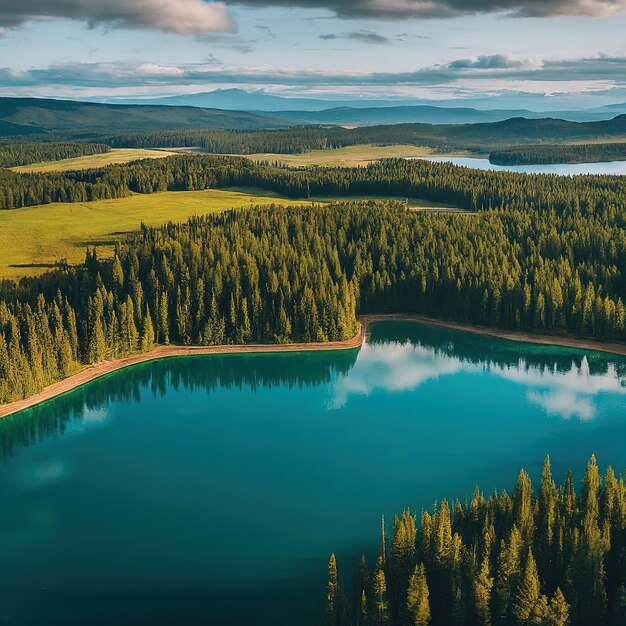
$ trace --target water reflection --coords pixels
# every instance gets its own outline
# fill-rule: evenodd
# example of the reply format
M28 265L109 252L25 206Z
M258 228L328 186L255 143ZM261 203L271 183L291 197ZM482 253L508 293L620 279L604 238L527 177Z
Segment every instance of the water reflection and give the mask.
M413 390L426 382L461 373L488 373L528 388L526 398L529 403L540 406L548 413L567 419L592 420L596 413L596 400L600 394L626 395L626 358L548 346L532 346L436 327L396 321L392 323L383 322L372 326L368 343L359 351L236 355L178 358L141 364L110 375L43 404L0 421L0 456L11 456L17 447L30 445L50 436L102 426L107 421L110 402L139 402L148 394L153 397L164 397L168 389L211 392L218 388L234 388L311 387L329 385L331 392L330 408L342 408L354 395L368 395L378 390L397 392Z
M525 397L530 403L540 406L549 414L571 419L592 420L596 414L595 401L601 393L626 395L626 359L599 353L586 353L566 348L533 346L460 333L452 330L415 325L413 329L394 321L394 326L384 323L375 326L369 343L364 346L353 368L338 378L333 387L333 398L329 406L336 408L344 406L352 395L369 395L378 390L393 392L414 390L426 382L457 374L487 373L528 388ZM378 333L384 328L384 341Z
M260 387L311 387L329 383L339 375L350 370L356 360L357 350L334 352L228 355L214 355L206 357L175 358L150 362L131 367L94 381L69 393L27 410L0 420L0 456L11 456L17 447L31 445L48 437L103 424L108 416L108 407L112 402L131 401L139 403L146 393L154 397L164 397L168 389L211 392L218 388L248 388L255 390Z

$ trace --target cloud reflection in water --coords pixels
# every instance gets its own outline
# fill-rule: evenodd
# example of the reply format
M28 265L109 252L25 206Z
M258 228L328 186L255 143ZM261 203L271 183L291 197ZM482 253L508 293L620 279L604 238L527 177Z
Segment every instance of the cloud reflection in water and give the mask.
M606 371L602 373L591 373L586 356L582 358L579 366L572 362L570 369L565 371L552 367L527 364L523 359L514 365L485 360L478 362L467 360L418 343L404 342L364 344L353 368L339 377L333 387L330 407L339 408L345 405L351 396L372 394L376 391L397 392L413 390L430 380L460 373L475 373L484 372L523 386L527 387L526 399L531 403L540 406L550 415L557 415L564 419L578 418L582 420L592 420L596 415L595 396L604 393L626 395L626 381L619 374L614 364L608 363Z

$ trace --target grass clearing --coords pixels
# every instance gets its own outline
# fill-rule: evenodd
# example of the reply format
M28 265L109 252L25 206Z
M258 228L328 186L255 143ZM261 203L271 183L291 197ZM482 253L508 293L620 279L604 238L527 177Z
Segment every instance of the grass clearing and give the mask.
M404 198L378 196L324 197L296 200L288 199L262 189L234 188L227 190L212 190L177 192L166 192L146 195L138 194L123 198L83 203L55 203L10 210L0 210L0 279L38 275L62 260L75 264L84 261L86 246L97 246L101 256L112 254L114 243L139 228L142 223L155 227L168 222L182 222L193 216L218 212L229 209L277 203L283 205L308 205L312 203L353 202L364 200L408 200ZM459 212L458 208L419 199L408 199L409 209L450 213Z
M73 158L32 164L11 168L13 171L22 173L55 172L74 170L80 170L103 167L108 165L126 163L137 159L154 158L162 158L176 154L176 152L166 150L136 149L113 149L106 153L101 154L89 155Z
M329 150L318 150L300 154L257 153L257 154L243 155L255 161L265 161L276 162L293 167L303 167L312 165L349 167L362 166L384 158L398 158L419 157L431 155L435 152L432 148L407 145L378 146L372 145L358 145Z
M139 229L141 223L157 226L171 221L176 222L186 221L191 216L218 212L231 208L248 207L252 205L268 205L278 201L283 205L310 204L311 200L302 201L285 200L267 191L238 189L234 190L210 190L183 192L167 192L85 203L57 203L0 211L0 278L17 278L41 273L62 259L71 264L83 262L87 246L98 245L100 255L111 254L115 241L124 237L127 233Z

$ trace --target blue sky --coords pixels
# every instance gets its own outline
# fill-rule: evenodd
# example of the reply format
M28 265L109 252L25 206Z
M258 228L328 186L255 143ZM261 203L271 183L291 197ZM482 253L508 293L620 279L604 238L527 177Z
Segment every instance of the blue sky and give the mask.
M2 0L0 7L0 92L4 95L104 98L192 93L230 87L265 90L275 94L332 97L408 97L434 99L516 96L523 103L526 94L540 94L546 102L598 105L626 100L626 0L299 0L275 6L271 0L246 0L246 4L216 3L197 0Z

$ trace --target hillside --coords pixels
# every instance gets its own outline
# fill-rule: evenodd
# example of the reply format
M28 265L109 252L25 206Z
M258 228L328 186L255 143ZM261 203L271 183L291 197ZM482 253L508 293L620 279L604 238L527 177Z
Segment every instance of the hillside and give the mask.
M224 128L242 130L285 127L291 124L279 118L270 118L252 113L190 107L179 107L148 105L117 105L31 98L0 98L0 136L11 136L41 134L61 134L67 137L81 138L104 132L152 131L186 128Z
M535 119L543 118L548 114L529 110L515 109L499 109L483 110L466 107L449 107L425 105L404 106L384 106L360 107L344 106L318 111L282 110L266 114L292 120L304 124L327 124L365 126L408 123L449 124L486 123L501 121L516 117ZM563 111L550 114L554 117L572 121L597 121L614 117L619 111L599 111Z

